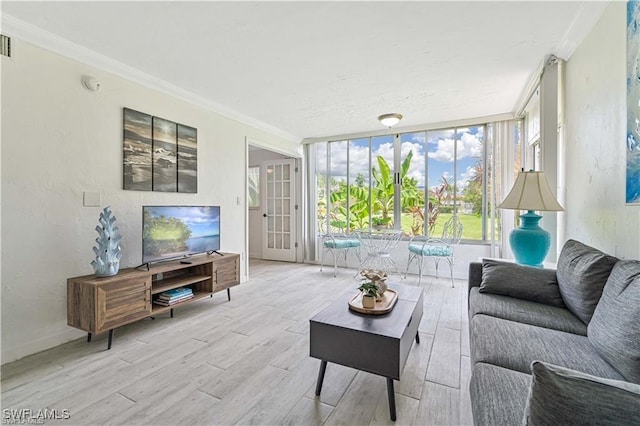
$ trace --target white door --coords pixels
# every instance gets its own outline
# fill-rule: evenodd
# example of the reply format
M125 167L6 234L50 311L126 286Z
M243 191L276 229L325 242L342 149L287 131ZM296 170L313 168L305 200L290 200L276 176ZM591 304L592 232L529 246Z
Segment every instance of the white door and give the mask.
M262 162L261 167L262 196L261 203L263 210L263 259L295 262L296 258L295 237L295 160L290 158L285 160L271 160Z

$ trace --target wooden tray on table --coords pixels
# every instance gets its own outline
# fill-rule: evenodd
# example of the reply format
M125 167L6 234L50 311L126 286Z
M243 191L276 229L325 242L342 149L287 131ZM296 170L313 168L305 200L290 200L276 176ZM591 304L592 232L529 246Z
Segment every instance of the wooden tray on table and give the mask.
M381 301L376 301L374 308L364 308L362 304L362 299L363 293L359 292L348 302L350 310L365 314L378 315L389 313L393 308L398 298L398 295L396 291L391 289L387 289L384 294Z

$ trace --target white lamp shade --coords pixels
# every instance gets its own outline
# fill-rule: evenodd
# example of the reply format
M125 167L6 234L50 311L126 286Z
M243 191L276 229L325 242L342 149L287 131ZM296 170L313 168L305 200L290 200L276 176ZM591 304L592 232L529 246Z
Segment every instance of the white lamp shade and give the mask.
M563 211L563 207L559 204L551 190L547 180L543 172L537 171L531 171L527 172L520 172L510 192L498 208L518 210L557 211Z

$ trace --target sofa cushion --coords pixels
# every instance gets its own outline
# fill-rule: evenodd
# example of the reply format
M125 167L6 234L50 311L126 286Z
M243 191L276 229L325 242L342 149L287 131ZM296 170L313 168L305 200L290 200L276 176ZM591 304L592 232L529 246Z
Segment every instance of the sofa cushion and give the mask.
M490 259L483 259L482 280L480 287L480 292L514 297L520 299L561 307L565 306L560 293L555 270L529 267Z
M474 365L470 385L470 391L474 426L516 425L521 423L523 416L531 380L531 375L488 364L480 363Z
M588 327L588 338L600 354L629 381L640 383L640 261L632 260L620 260L614 267L604 288L603 293Z
M518 322L586 336L587 332L587 326L567 309L549 305L494 294L480 293L478 287L470 289L469 298L469 319L478 314L483 314Z
M470 322L471 356L473 363L484 362L530 374L532 361L538 360L562 366L568 368L577 369L593 375L620 380L624 379L621 374L605 361L591 344L587 337L555 330L520 323L484 315L475 315Z
M574 240L567 240L559 256L556 273L560 292L566 307L587 325L591 318L602 293L603 288L614 265L618 259L608 255L594 248Z
M523 425L564 425L575 424L578 419L581 425L625 425L638 424L640 417L640 386L630 383L616 380L604 379L576 371L535 361L532 366L533 372L530 391L525 410Z

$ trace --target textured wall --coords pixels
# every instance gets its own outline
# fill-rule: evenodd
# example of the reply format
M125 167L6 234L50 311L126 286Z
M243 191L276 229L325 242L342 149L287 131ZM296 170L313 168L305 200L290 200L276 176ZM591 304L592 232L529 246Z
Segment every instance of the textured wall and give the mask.
M301 152L300 146L155 91L17 40L12 39L14 59L2 61L2 363L7 362L81 336L81 332L66 326L66 281L68 277L92 273L93 248L100 207L83 207L83 191L100 192L103 206L111 205L124 239L122 267L135 266L141 263L141 206L147 204L220 205L222 220L222 250L241 253L245 250L245 137L252 138L286 152ZM198 194L187 194L127 191L122 190L122 110L124 106L195 127L198 131ZM82 87L81 78L85 73L97 77L102 83L101 91L93 94Z
M640 259L640 206L625 206L626 112L626 14L625 3L613 2L606 10L601 19L568 61L566 68L566 190L566 238L577 239L619 257Z

